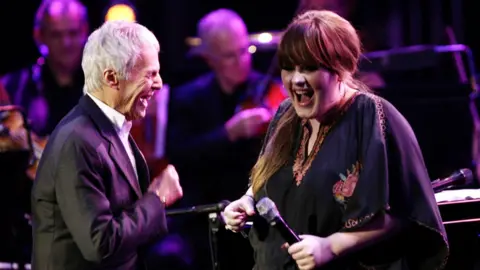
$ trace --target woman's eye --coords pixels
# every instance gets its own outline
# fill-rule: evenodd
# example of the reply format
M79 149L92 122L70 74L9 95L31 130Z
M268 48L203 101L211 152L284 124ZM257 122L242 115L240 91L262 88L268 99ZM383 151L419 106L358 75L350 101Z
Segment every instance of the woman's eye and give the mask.
M291 66L281 66L281 68L282 70L291 71L295 69L295 67Z
M302 71L303 70L310 72L316 71L320 68L317 66L306 66L302 67Z

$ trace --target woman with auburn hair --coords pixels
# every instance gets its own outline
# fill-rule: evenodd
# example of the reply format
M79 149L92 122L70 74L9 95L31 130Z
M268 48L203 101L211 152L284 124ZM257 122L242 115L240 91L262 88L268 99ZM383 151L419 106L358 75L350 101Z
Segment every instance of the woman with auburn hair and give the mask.
M348 21L331 11L307 11L296 18L288 27L279 46L278 54L282 80L290 96L280 107L270 125L261 154L251 173L251 185L245 196L231 203L223 212L227 230L241 231L248 216L255 216L249 239L255 251L255 270L299 269L353 269L440 269L444 267L448 254L448 244L427 171L415 135L405 118L387 101L370 93L367 88L352 79L361 55L361 46L356 31ZM264 220L256 215L255 202L267 196L275 203L284 220L300 236L301 241L290 246L286 245L281 235Z

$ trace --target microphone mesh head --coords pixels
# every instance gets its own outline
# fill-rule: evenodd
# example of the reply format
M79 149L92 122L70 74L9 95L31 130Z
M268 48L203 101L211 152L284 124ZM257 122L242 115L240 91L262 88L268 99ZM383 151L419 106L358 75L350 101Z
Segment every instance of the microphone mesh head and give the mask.
M272 222L275 218L279 216L279 212L275 204L272 200L267 197L265 197L258 201L256 205L257 210L260 216L261 216L268 221L266 222Z
M465 184L470 184L472 182L473 178L473 174L471 170L469 169L463 168L465 169L461 169L460 172L463 175L465 179Z

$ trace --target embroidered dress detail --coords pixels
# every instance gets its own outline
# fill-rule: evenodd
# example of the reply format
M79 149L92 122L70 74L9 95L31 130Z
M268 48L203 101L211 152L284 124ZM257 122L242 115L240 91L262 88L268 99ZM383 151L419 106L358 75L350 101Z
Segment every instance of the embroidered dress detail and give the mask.
M358 181L359 175L362 165L357 161L349 170L348 168L345 176L343 173L339 173L340 180L335 183L333 187L333 193L335 200L339 203L345 208L348 200L353 194Z
M303 133L293 166L293 175L297 186L301 185L301 182L311 165L322 145L325 139L331 130L331 129L344 114L353 102L358 94L358 91L350 97L342 102L338 107L334 108L325 114L325 116L319 128L317 137L311 152L312 153L308 154L308 144L311 133L308 120L304 118L301 123Z

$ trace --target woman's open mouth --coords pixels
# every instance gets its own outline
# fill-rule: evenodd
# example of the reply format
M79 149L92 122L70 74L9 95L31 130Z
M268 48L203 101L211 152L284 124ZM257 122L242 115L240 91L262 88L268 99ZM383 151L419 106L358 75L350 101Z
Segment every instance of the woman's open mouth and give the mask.
M297 102L300 106L308 106L313 102L314 90L312 89L303 89L301 90L294 90L293 93Z

